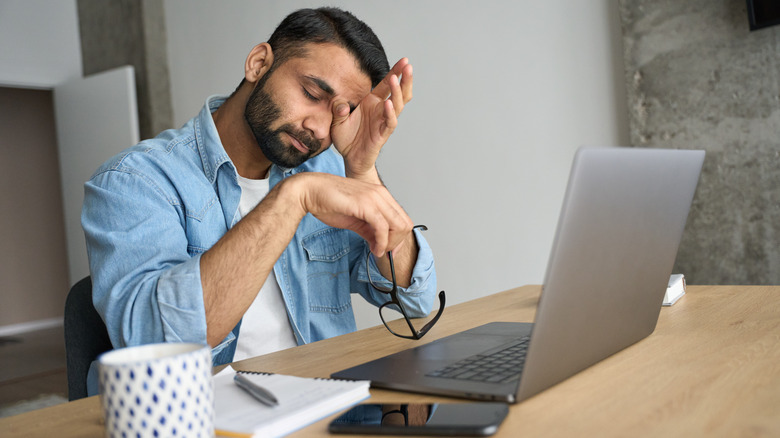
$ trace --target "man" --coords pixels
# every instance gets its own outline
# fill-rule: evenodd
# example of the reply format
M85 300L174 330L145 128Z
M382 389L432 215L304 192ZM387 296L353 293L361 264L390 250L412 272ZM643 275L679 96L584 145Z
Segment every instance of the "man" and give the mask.
M284 19L268 41L254 47L245 61L243 81L229 98L212 96L198 115L178 130L166 131L129 149L105 163L86 184L82 223L86 234L95 306L105 321L114 347L177 341L209 343L216 365L356 330L349 292L358 293L377 306L390 299L369 285L368 278L391 278L387 252L392 250L400 295L410 316L425 316L432 307L436 284L432 253L418 229L381 183L375 165L378 153L396 126L399 115L412 96L412 66L403 58L391 70L380 42L369 27L349 13L333 8L297 11ZM88 383L90 393L96 393L95 374L91 368Z

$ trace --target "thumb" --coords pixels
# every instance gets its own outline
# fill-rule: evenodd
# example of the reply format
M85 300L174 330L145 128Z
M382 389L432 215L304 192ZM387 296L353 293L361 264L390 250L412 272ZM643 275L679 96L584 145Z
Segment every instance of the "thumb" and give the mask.
M350 113L350 108L348 103L344 101L335 101L332 106L333 118L332 125L334 126L338 125L342 123L349 117Z

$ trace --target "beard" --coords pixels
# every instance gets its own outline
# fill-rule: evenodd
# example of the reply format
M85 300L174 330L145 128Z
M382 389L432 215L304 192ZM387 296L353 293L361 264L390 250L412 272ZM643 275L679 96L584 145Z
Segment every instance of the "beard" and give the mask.
M318 153L321 146L319 142L305 131L297 130L290 124L286 124L275 130L271 130L271 125L280 118L282 112L264 89L267 79L271 75L271 71L262 77L250 96L244 113L245 119L254 135L256 142L267 159L278 166L285 168L296 168ZM286 133L299 141L308 149L307 153L302 152L293 146L282 141L281 133Z

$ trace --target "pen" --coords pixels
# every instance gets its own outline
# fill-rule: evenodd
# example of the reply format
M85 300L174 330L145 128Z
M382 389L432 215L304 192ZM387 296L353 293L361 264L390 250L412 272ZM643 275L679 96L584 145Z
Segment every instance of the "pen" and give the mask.
M234 382L241 388L247 392L256 399L266 405L274 407L278 405L278 400L266 389L259 386L242 375L238 373L234 376Z

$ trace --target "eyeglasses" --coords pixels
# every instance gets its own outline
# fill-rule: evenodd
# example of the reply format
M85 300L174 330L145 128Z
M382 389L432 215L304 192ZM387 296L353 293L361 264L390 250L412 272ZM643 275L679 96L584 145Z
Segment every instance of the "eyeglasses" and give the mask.
M438 295L439 299L439 307L436 316L422 327L419 331L415 329L402 304L398 297L398 289L392 253L388 251L387 255L390 266L392 281L392 287L384 286L375 282L371 277L369 264L369 260L372 256L369 251L366 258L366 268L370 285L377 290L390 295L390 300L379 307L380 318L388 331L394 335L402 338L419 340L434 326L442 314L445 306L445 292L441 291ZM402 334L395 331L388 325L385 315L387 309L399 310L405 320L411 334ZM419 225L414 227L423 230L427 230L427 226Z

